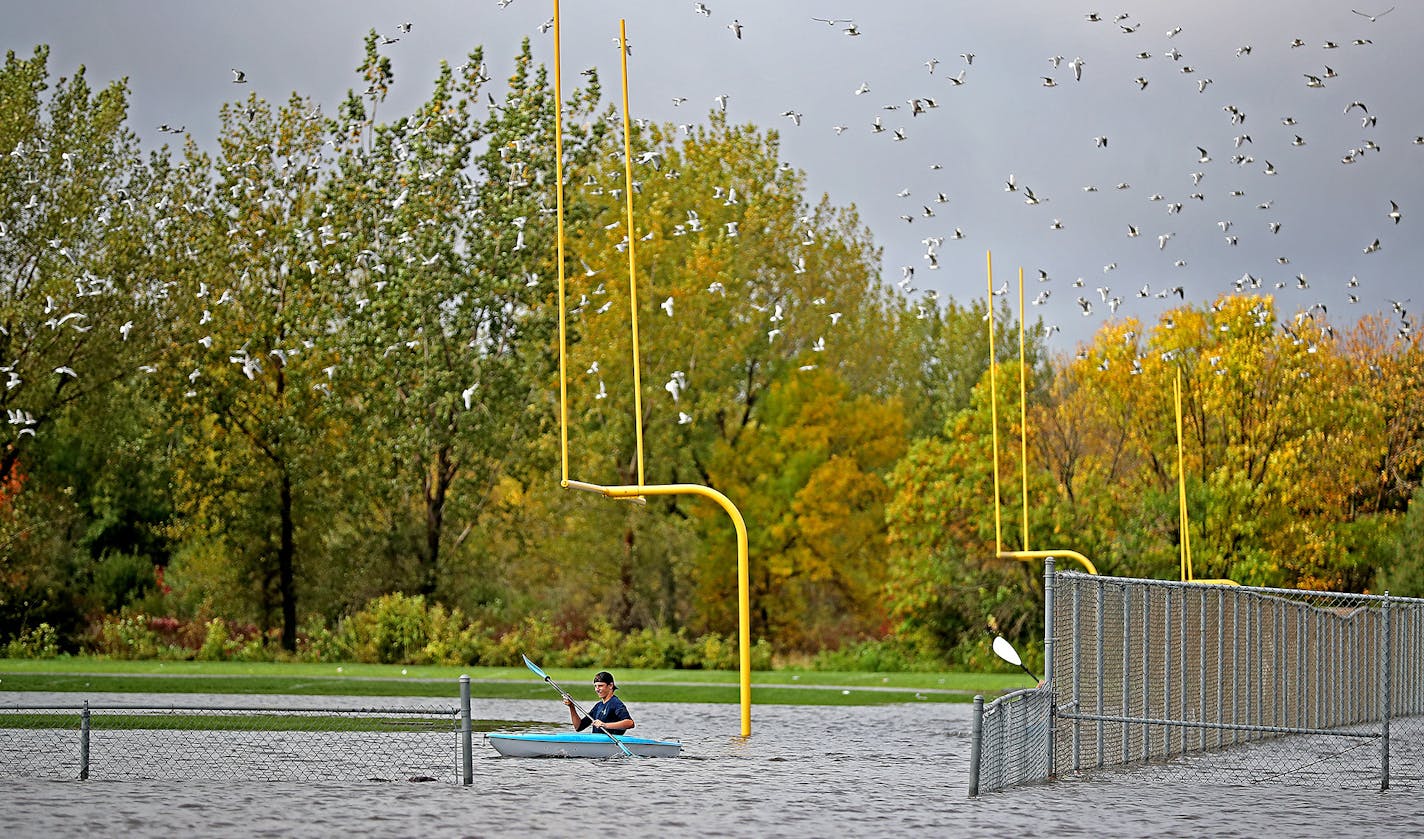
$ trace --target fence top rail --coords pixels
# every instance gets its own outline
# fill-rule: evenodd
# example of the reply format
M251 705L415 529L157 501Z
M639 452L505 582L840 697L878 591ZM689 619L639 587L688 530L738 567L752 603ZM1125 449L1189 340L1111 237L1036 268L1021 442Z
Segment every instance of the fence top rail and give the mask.
M1054 576L1087 582L1101 586L1117 584L1129 584L1170 588L1186 588L1229 592L1236 596L1242 596L1246 594L1275 596L1297 600L1303 597L1315 597L1382 604L1387 601L1392 608L1398 606L1424 608L1424 598L1315 590L1244 586L1224 587L1218 584L1198 581L1185 582L1181 581L1094 575L1073 571L1056 571Z
M255 706L226 706L180 705L146 706L111 704L79 704L75 705L49 704L5 703L0 705L0 712L25 711L81 712L85 710L105 712L118 712L144 714L179 712L262 714L277 715L316 714L339 715L406 715L447 716L459 713L455 707L373 707L345 708L325 706L284 706L277 708L267 708Z
M1047 688L1028 688L1018 689L1000 696L985 706L985 714L999 707L1041 692L1047 690Z

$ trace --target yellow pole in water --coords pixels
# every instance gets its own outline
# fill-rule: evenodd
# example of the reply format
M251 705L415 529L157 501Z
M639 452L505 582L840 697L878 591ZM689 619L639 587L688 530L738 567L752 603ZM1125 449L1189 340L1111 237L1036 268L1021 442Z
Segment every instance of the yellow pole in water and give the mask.
M628 197L629 278L635 391L635 411L638 470L638 484L634 486L601 486L568 479L567 441L565 293L562 178L560 18L558 0L554 2L556 123L556 208L558 221L560 381L561 483L563 487L597 492L611 498L643 502L646 495L698 494L716 501L731 517L736 531L738 555L738 590L741 732L744 737L751 736L751 658L748 544L745 522L740 512L725 495L712 488L698 485L645 485L643 466L639 358L632 202L631 148L627 89L626 28L621 19L619 43L623 54L623 79L625 174Z
M1019 312L1020 376L1021 440L1022 527L1022 551L1030 551L1029 538L1028 485L1027 474L1028 470L1026 440L1026 386L1024 290L1023 270L1020 266L1018 274L1019 288Z
M737 577L738 581L739 644L740 678L741 734L745 737L751 734L750 698L751 694L751 661L748 544L745 522L739 511L725 495L713 488L692 484L617 486L602 486L576 481L569 481L570 488L594 492L616 499L634 499L652 495L696 495L713 500L723 508L732 520L736 531L738 556Z
M561 485L567 487L569 476L568 458L566 348L565 257L562 152L561 38L559 1L554 0L554 65L556 116L555 122L557 254L559 333L560 433Z
M988 330L989 362L991 393L991 437L993 464L993 476L996 553L1002 553L1000 497L1000 488L997 452L997 408L996 367L994 345L993 299L994 295L992 280L992 256L990 251L986 251L986 258L988 281L988 296L986 302Z
M638 309L636 289L635 254L636 237L634 227L632 197L633 190L628 87L626 24L624 19L620 19L619 45L622 70L623 124L625 155L625 192L627 212L627 227L633 370L635 417L635 436L638 482L639 486L645 484L642 422L641 413L641 391L638 326Z
M1174 395L1178 462L1179 488L1180 546L1182 581L1190 581L1194 580L1189 549L1189 520L1186 497L1183 442L1182 398L1181 391L1181 372L1179 367L1174 382Z

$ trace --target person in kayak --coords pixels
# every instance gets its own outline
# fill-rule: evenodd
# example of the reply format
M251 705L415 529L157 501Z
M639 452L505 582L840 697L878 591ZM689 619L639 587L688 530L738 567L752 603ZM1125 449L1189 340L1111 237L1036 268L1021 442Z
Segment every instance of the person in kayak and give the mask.
M581 717L575 708L572 699L565 698L564 703L569 709L571 721L577 732L592 726L597 729L617 734L624 734L636 725L626 706L614 693L617 688L613 675L606 671L601 671L594 676L593 687L600 700L590 711L588 716Z

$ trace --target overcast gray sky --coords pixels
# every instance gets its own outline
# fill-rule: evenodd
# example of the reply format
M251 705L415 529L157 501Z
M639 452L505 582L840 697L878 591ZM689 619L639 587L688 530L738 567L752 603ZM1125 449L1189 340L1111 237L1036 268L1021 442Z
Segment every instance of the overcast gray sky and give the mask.
M1197 0L1191 3L1133 0L1108 7L1086 2L911 0L870 3L707 0L704 15L695 1L564 0L561 9L564 71L569 87L590 64L599 66L607 95L618 97L618 22L628 21L631 113L659 121L700 122L726 93L730 118L779 130L785 157L836 204L855 204L884 248L884 279L896 284L914 267L908 288L967 301L985 296L985 250L993 250L996 284L1025 269L1027 300L1051 292L1027 313L1062 328L1053 345L1067 352L1111 316L1104 298L1121 297L1117 313L1151 320L1179 299L1156 294L1181 285L1188 300L1209 302L1249 272L1286 316L1320 302L1338 327L1379 311L1400 322L1389 301L1424 309L1416 265L1424 251L1416 226L1424 219L1423 3L1363 7L1352 0ZM532 37L538 59L552 66L551 0L457 0L393 4L352 0L221 4L170 0L9 2L0 47L27 55L40 42L51 46L50 72L66 76L83 63L94 84L127 76L132 93L131 123L150 146L166 140L157 125L185 126L201 146L212 147L221 103L256 93L277 102L296 90L331 107L355 86L364 33L373 29L401 40L381 48L393 61L397 84L386 117L406 112L427 96L440 59L458 64L475 45L484 45L492 77L502 78L523 35ZM943 236L933 270L924 239ZM246 88L231 84L233 66L247 72ZM937 105L913 116L910 99ZM1389 216L1392 200L1404 215L1397 225ZM1069 65L1081 58L1081 82Z

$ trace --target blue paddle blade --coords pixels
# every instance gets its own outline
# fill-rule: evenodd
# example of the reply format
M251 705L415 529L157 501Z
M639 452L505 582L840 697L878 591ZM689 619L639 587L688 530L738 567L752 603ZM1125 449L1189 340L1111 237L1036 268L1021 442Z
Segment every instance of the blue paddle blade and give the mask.
M531 671L540 678L547 681L549 679L548 675L526 656L528 655L520 654L524 662Z

